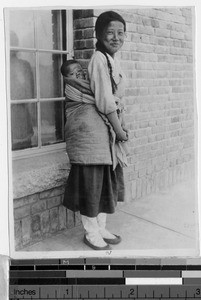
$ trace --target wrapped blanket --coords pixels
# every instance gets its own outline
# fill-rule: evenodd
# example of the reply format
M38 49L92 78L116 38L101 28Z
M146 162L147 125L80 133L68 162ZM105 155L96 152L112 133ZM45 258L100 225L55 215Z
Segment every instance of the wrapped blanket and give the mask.
M85 107L89 110L94 109L96 116L97 123L98 121L97 113L101 117L109 132L109 146L111 154L111 159L114 170L118 162L122 167L127 166L127 159L125 151L122 142L116 142L116 135L111 125L106 116L96 110L95 105L95 100L90 88L89 82L86 80L80 80L70 78L66 80L65 90L66 100L66 114L67 122L65 127L66 131L67 153L71 155L69 155L71 162L76 163L73 157L79 152L79 140L77 139L77 143L72 143L74 144L74 156L72 150L73 150L70 144L72 140L72 134L70 140L68 134L69 130L68 126L73 127L73 120L70 120L71 118L79 108L79 110ZM98 126L98 122L95 126L97 131L98 136L101 132L101 126ZM95 148L94 155L98 154ZM102 143L108 143L108 141L103 141L102 139ZM91 142L96 144L96 141L92 140ZM100 149L107 145L101 145ZM82 138L81 143L84 142ZM103 164L105 162L100 162ZM82 104L81 106L78 104ZM107 160L106 158L105 164ZM87 113L86 116L87 119Z

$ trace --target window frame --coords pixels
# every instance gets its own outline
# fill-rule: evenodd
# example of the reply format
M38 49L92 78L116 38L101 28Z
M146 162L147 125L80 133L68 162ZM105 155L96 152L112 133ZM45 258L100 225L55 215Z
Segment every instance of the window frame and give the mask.
M65 149L65 142L61 142L50 145L46 145L42 146L42 141L40 137L38 140L38 146L36 147L19 150L12 150L11 129L11 104L17 105L21 103L36 103L38 112L37 111L38 121L37 119L38 127L38 132L41 138L41 123L39 119L40 113L40 107L39 102L43 103L47 101L60 101L64 103L65 97L53 98L40 98L40 87L39 76L36 76L36 98L27 100L28 99L20 100L11 100L10 85L10 50L17 50L32 53L36 55L36 74L40 74L39 71L39 55L42 53L48 53L55 54L66 55L67 59L74 57L73 42L73 9L69 10L65 8L54 8L48 7L41 10L56 11L60 11L60 16L62 15L62 11L66 11L66 50L54 50L44 49L38 48L36 24L35 23L37 20L37 15L34 19L34 28L36 40L36 48L11 47L10 42L10 12L18 10L33 10L36 16L38 11L42 8L23 8L18 9L14 8L6 8L4 16L5 18L5 26L6 48L6 69L7 93L8 129L8 145L12 155L13 160L26 158L41 155L47 153L51 153ZM63 81L61 81L62 87L63 89ZM60 21L60 27L62 24ZM62 38L61 41L62 44Z

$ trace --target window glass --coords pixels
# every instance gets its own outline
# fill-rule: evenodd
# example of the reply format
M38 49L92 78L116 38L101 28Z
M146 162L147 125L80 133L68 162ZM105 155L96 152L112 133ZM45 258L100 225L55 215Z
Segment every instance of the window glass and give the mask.
M67 35L66 26L68 14L66 10L36 9L24 10L26 9L11 9L9 12L9 22L8 41L10 39L10 88L11 116L12 150L21 150L36 147L40 149L44 146L64 142L64 124L65 120L64 107L64 94L63 79L60 70L62 62L68 57L67 46Z
M38 136L37 115L37 107L36 103L21 103L19 104L12 104L11 109L11 124L12 150L20 150L28 148L36 147L38 144Z
M55 10L51 11L42 10L37 12L37 27L38 45L39 49L61 50L61 32L60 15L59 11Z
M13 11L10 11L10 43L11 47L16 47L33 48L35 47L34 32L34 12L29 10L17 10Z
M63 102L59 101L46 101L41 103L41 131L42 145L48 145L64 141L63 130L64 118L60 116L64 116L64 111Z
M11 100L15 100L30 99L36 98L36 69L35 62L36 64L35 54L32 53L19 51L11 50L10 59L10 84Z
M61 62L61 55L56 54L52 53L41 53L39 56L39 62L40 82L40 97L43 98L49 98L62 97L62 92L61 83L62 77L60 72Z

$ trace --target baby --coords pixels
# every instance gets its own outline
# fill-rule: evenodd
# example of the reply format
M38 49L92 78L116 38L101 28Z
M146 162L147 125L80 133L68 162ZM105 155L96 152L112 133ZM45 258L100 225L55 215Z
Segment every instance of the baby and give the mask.
M65 83L66 83L65 90L65 95L66 95L68 99L75 101L82 101L83 99L83 93L84 95L86 104L87 103L94 103L94 96L90 88L90 84L89 80L86 79L86 74L82 68L78 61L72 59L64 62L61 67L61 74L63 75ZM119 120L122 126L124 126L123 109L119 106L117 104L117 112ZM125 143L121 143L126 154L127 156L129 153L127 143L123 142ZM77 89L77 93L74 93L74 91L71 87ZM116 103L120 102L118 98L114 96L116 99Z
M71 77L79 79L85 79L85 75L83 70L81 66L77 61L72 59L64 62L61 67L61 72L64 77Z
M86 74L82 68L78 61L72 59L64 62L61 67L61 74L63 75L65 83L70 85L77 89L84 94L85 94L93 96L93 94L90 88L90 84L88 80L86 78Z

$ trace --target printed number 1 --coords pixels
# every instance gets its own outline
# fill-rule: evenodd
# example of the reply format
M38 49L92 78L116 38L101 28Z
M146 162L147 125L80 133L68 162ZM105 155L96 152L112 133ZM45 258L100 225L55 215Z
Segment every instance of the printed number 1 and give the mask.
M66 293L68 296L68 289L66 289Z

